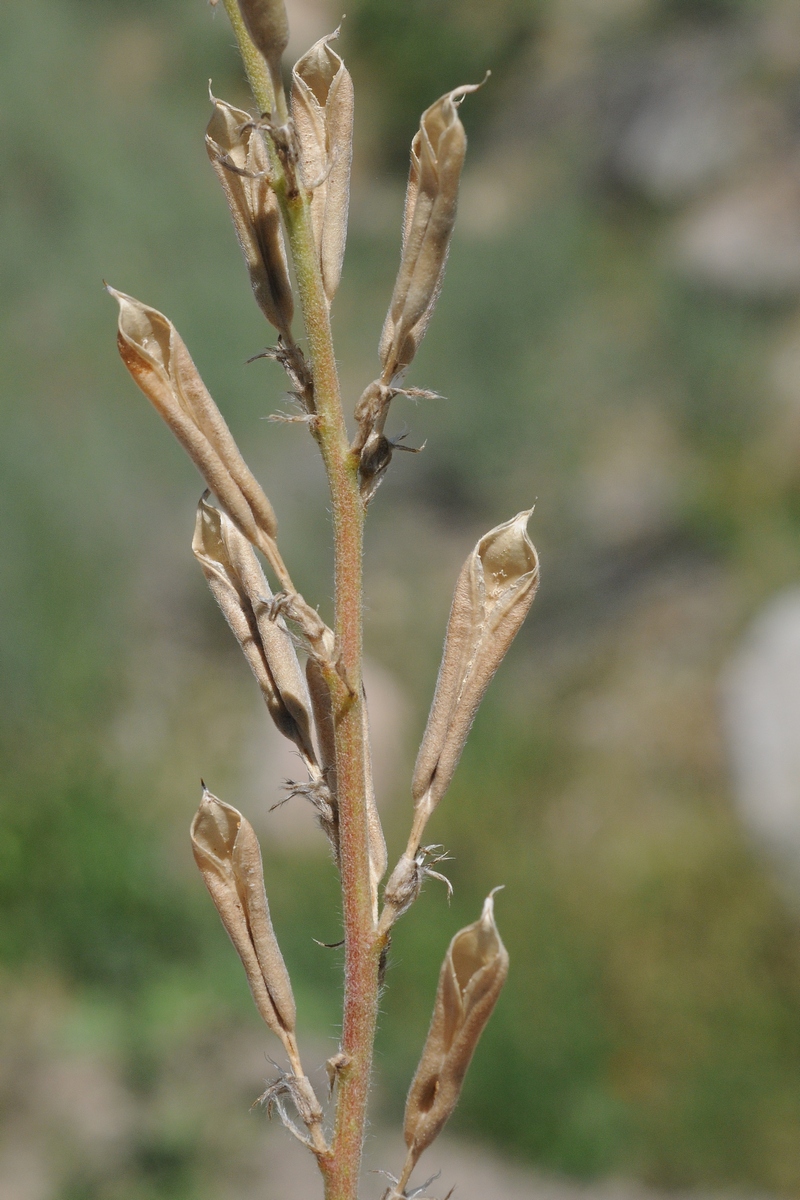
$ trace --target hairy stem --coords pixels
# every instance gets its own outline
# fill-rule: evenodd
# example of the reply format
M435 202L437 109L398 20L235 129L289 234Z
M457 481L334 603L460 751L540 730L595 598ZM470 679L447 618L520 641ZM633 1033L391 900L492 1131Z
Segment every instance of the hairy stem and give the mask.
M345 984L342 1049L347 1061L339 1075L337 1113L331 1165L326 1171L326 1200L356 1200L371 1067L378 998L378 954L372 915L369 881L368 832L365 792L365 755L362 714L362 542L364 514L358 483L358 461L350 450L343 416L327 306L307 206L302 196L283 202L312 363L316 409L315 434L320 446L330 485L334 536L336 665L325 673L332 694L336 745L340 850L345 940Z
M275 190L281 208L294 264L314 383L315 415L313 433L320 447L330 486L334 539L335 579L335 664L324 672L332 697L336 744L339 826L345 945L344 1012L341 1050L346 1059L338 1075L336 1125L330 1154L317 1156L325 1181L326 1200L357 1200L378 1001L379 944L373 921L369 881L368 826L365 792L366 758L362 716L362 551L364 512L358 481L358 458L350 450L342 408L328 309L313 235L307 196L283 171L275 173ZM235 0L225 1L256 101L262 111L286 116L285 98L274 96L266 66L248 36Z
M237 0L224 0L224 5L236 38L238 47L253 95L262 113L271 113L275 106L275 97L267 65L262 56L250 38L244 23Z

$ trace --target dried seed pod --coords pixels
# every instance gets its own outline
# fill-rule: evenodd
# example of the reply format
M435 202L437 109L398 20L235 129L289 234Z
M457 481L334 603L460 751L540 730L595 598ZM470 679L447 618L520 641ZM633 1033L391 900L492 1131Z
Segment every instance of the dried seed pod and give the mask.
M285 6L282 0L238 0L238 5L248 33L268 65L276 95L282 89L281 68L281 59L289 40L289 28Z
M526 526L532 510L527 510L488 532L477 544L465 562L455 588L438 679L429 717L415 766L412 788L420 828L449 786L478 707L486 689L529 610L538 586L539 566L535 549L527 535Z
M204 788L201 802L191 827L191 838L194 857L224 925L242 961L256 1006L268 1026L286 1043L294 1032L296 1020L295 1005L290 981L272 926L265 892L260 848L252 827L239 811L221 801Z
M455 1108L470 1061L507 976L509 959L494 923L493 893L486 899L480 919L457 933L450 944L441 969L431 1026L407 1099L404 1124L404 1137L413 1163L437 1136Z
M311 218L325 293L330 304L340 280L347 228L353 125L353 87L351 78L341 58L328 44L339 35L337 31L319 40L297 63L292 72L291 109L300 148L300 157L304 186L311 191Z
M118 349L124 362L135 381L178 438L229 516L245 536L274 562L277 521L270 503L244 461L223 418L205 387L183 341L170 321L162 313L108 286L108 291L119 303Z
M247 113L212 97L214 109L206 131L205 141L209 158L225 193L236 233L248 270L255 298L267 319L288 339L293 315L293 300L277 200L269 180L269 163L262 134Z
M317 804L319 822L330 843L336 863L340 865L335 735L331 695L320 664L314 656L310 655L306 663L306 676L316 736L317 755L320 766L321 781L325 791L326 809Z
M320 666L311 656L306 663L306 673L317 735L317 742L323 778L331 793L331 806L338 819L336 796L336 763L335 730L330 691ZM370 887L374 918L377 922L378 904L378 888L387 866L387 850L375 799L370 748L369 724L366 697L362 690L362 714L365 757L364 794L367 814ZM338 862L338 826L334 837L329 833Z
M336 785L336 761L335 734L330 690L324 678L322 670L316 659L310 656L306 663L306 677L316 733L318 757L324 780L330 792L335 809Z
M387 383L410 364L423 337L440 291L456 213L459 182L466 151L466 135L457 110L463 97L481 85L465 85L444 95L423 113L419 130L412 143L410 172L405 204L401 263L381 338L379 351L383 370L383 382Z
M388 861L386 844L376 803L372 770L370 731L366 695L362 690L362 710L365 772L364 789L368 828L368 844L370 888L374 922L378 921L378 887L385 873Z
M310 699L294 646L282 617L270 617L269 604L272 594L253 550L226 515L215 508L203 496L198 506L192 549L202 568L212 593L245 655L262 692L269 712L277 728L298 747L312 778L320 778L311 735L312 720Z

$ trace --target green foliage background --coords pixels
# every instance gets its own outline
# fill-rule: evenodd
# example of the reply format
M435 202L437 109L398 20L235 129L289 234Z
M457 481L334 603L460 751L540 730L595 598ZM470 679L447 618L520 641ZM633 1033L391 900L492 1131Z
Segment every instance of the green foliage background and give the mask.
M692 288L672 268L662 244L668 213L603 181L588 136L569 123L544 137L533 160L534 183L508 220L494 220L492 199L455 239L443 298L412 379L452 398L402 415L427 450L398 460L373 506L368 551L368 640L371 656L393 672L413 703L404 764L408 773L431 692L453 577L475 536L539 497L531 528L543 561L543 584L528 626L489 696L433 835L453 852L451 908L432 885L397 930L379 1043L382 1116L397 1120L448 937L474 916L489 886L507 884L497 909L514 970L475 1061L455 1124L543 1167L584 1177L626 1173L663 1186L747 1187L794 1193L800 1184L800 941L797 922L733 815L714 702L717 673L757 604L799 573L798 457L787 453L766 381L774 349L795 325L792 302L755 303ZM186 834L201 773L235 804L250 687L188 554L199 481L118 365L103 277L172 316L281 515L283 543L306 595L329 605L329 543L322 473L297 429L264 424L284 386L273 364L242 365L266 341L202 144L206 78L230 101L246 99L223 14L184 0L30 0L5 11L2 58L2 440L0 901L2 973L34 994L58 981L87 1044L111 1043L135 1094L154 1088L168 1043L252 1020L240 971L190 865ZM397 259L402 160L419 111L444 89L493 67L495 81L463 108L478 162L489 163L526 61L557 23L559 5L359 1L348 16L342 43L357 82L363 138L347 265L335 321L350 398L368 378ZM578 502L594 447L637 426L644 398L676 443L681 492L659 530L626 544L604 543ZM337 883L323 851L288 850L263 838L269 895L307 1028L334 1036L340 982L329 953L312 943L338 939ZM204 1195L202 1132L177 1119L142 1136L120 1182L72 1172L64 1197ZM598 53L664 36L683 22L738 20L748 5L665 3L601 27ZM400 848L408 813L402 788L386 809L391 851ZM640 713L626 741L604 717L621 705Z

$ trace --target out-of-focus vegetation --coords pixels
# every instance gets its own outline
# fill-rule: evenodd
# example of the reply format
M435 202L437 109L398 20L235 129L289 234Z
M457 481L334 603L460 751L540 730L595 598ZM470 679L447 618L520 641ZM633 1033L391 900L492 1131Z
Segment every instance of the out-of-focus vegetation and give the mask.
M794 5L776 0L549 0L463 5L359 0L347 17L341 45L356 77L362 137L348 257L334 320L349 397L372 376L380 324L396 266L403 177L397 165L420 110L445 89L493 68L493 80L462 109L474 147L444 293L411 381L450 397L397 414L426 452L397 458L370 512L367 645L410 702L401 773L383 802L391 849L399 849L408 820L407 780L432 689L451 589L459 564L479 533L537 499L531 530L542 557L543 583L529 622L491 693L432 834L453 852L451 908L433 883L397 929L379 1045L382 1115L395 1119L426 1028L443 948L492 885L506 883L497 914L513 960L509 983L475 1060L455 1123L545 1167L588 1177L625 1173L657 1184L796 1191L800 1181L800 926L734 817L716 707L716 678L752 611L800 570L800 270L792 277L791 175L800 144L796 105L800 36ZM307 597L329 604L329 552L322 473L300 429L266 424L285 386L274 363L243 363L267 341L203 147L206 78L226 100L247 102L224 17L198 2L30 0L5 12L2 45L2 443L0 892L4 1062L0 1085L8 1147L29 1146L47 1181L29 1196L151 1198L238 1194L237 1155L245 1141L235 1112L211 1121L209 1104L246 1034L261 1046L240 969L191 866L187 835L200 777L258 821L275 924L295 982L302 1022L329 1053L338 1013L338 954L313 944L338 940L338 888L321 840L285 840L253 747L265 730L251 683L188 553L199 480L119 366L103 278L171 315L278 509L285 552ZM41 1062L88 1062L112 1093L116 1141L70 1140L44 1103ZM744 188L751 216L713 258L714 230ZM243 1114L254 1093L248 1072L231 1086ZM785 251L761 244L784 220ZM768 205L788 193L789 215Z
M478 82L489 69L502 78L529 51L542 7L541 0L509 0L492 7L479 0L435 0L415 0L400 6L389 0L361 0L353 9L346 35L352 48L357 87L368 91L373 164L407 170L409 130L415 128L421 111L452 86L454 78ZM491 101L480 106L473 124L486 124L493 106Z

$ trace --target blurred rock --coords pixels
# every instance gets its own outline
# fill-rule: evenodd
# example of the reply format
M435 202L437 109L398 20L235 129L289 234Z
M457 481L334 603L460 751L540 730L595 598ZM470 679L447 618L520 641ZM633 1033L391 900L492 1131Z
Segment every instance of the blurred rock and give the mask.
M800 293L800 170L794 162L773 167L756 178L740 183L704 202L688 214L679 225L674 245L677 264L693 279L749 298L774 300Z
M616 177L657 203L672 203L692 197L760 146L780 123L780 115L765 99L746 90L737 77L741 72L742 56L721 37L708 35L668 42L616 69L610 87L611 99L607 129L610 142L609 164Z
M591 445L591 455L582 472L580 497L585 521L594 538L605 545L618 546L661 534L672 525L679 507L686 500L688 480L687 456L665 414L654 405L622 413L606 421Z
M136 1106L122 1079L117 1062L96 1047L82 1051L65 1047L62 1040L66 1003L60 988L39 980L27 985L4 980L4 993L0 1014L0 1194L6 1200L46 1200L61 1193L62 1180L69 1177L96 1178L119 1172L128 1157Z
M484 157L465 171L459 198L458 230L474 238L487 239L501 235L529 211L532 196L537 188L534 179L535 169L539 164L534 162L530 153L510 152L501 147L500 151Z
M0 1194L7 1200L48 1200L56 1191L56 1185L42 1151L42 1147L35 1142L28 1142L13 1125L9 1125L5 1130L0 1146Z
M733 778L735 803L745 824L771 854L782 877L790 882L800 897L800 588L789 589L770 601L755 620L724 676L722 686L723 714Z
M774 0L764 6L764 11L759 28L759 48L770 68L780 71L795 72L800 68L800 9L794 0Z
M775 397L779 405L789 413L800 414L800 324L795 317L787 336L782 338L771 360L770 379Z
M64 1030L80 1009L74 998L38 980L12 984L5 978L0 1018L4 1054L0 1075L3 1127L0 1143L0 1194L4 1200L49 1200L69 1196L137 1197L172 1195L232 1200L320 1200L322 1188L315 1162L280 1125L249 1105L274 1069L264 1058L269 1043L262 1029L251 1026L186 1021L172 1031L167 1051L145 1086L131 1079L130 1063L107 1055L100 1069L96 1047L64 1049ZM631 1182L615 1181L586 1185L540 1173L510 1161L476 1141L444 1135L428 1152L413 1176L412 1187L432 1176L430 1195L445 1196L453 1187L458 1200L658 1200L659 1194ZM400 1130L372 1129L367 1139L362 1187L363 1200L378 1200L386 1188L385 1170L398 1170L405 1155ZM323 1044L302 1047L308 1070L321 1096L325 1090L318 1065L330 1050ZM113 1142L114 1154L95 1153ZM17 1069L11 1082L7 1069L13 1060ZM91 1020L83 1032L91 1039Z
M573 737L576 753L587 748L595 752L589 763L589 787L598 785L599 773L638 772L636 788L631 789L638 801L666 778L712 777L722 759L708 676L709 666L724 640L732 608L729 580L718 569L673 560L640 584L619 612L617 630L605 633L599 650L610 658L598 680L574 695Z

